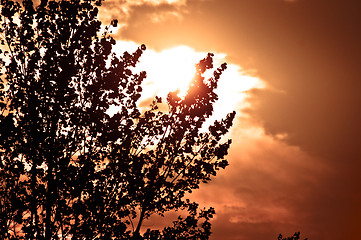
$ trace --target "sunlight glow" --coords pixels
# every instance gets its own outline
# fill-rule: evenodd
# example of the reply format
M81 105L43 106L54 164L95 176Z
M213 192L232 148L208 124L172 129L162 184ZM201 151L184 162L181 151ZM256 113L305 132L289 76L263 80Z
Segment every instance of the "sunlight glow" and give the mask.
M203 53L197 53L191 48L184 46L181 46L169 49L160 52L156 52L152 50L147 50L139 63L137 68L140 70L144 69L147 73L147 78L146 85L144 89L146 91L150 90L151 92L163 97L167 95L171 91L179 90L181 92L177 95L181 97L185 96L187 90L190 82L195 74L195 64L204 57Z
M147 71L147 77L143 84L143 93L140 102L150 102L156 95L165 99L169 92L179 90L178 96L183 97L186 93L190 82L194 76L195 72L195 66L199 61L207 56L207 52L196 52L193 48L186 46L179 46L168 49L158 52L148 48L143 54L136 68L136 71ZM217 90L216 91L219 96L219 101L214 105L215 111L214 117L218 119L223 116L236 109L240 114L242 109L249 106L246 101L247 95L247 91L254 88L264 88L265 84L259 78L245 74L240 66L228 63L227 69L222 75L219 81ZM140 44L132 42L118 41L115 49L119 55L125 51L134 52ZM214 70L223 63L227 62L225 54L219 53L214 53ZM205 73L206 79L214 73L210 70Z

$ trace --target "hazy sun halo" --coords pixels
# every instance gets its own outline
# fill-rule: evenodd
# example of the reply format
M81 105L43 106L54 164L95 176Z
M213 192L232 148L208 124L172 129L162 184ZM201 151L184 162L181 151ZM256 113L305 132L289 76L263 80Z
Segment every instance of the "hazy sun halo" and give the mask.
M143 54L135 70L136 71L147 71L147 77L143 84L143 92L140 102L154 98L155 95L165 98L169 92L179 90L179 97L185 96L190 82L194 76L196 70L195 65L202 59L207 56L207 52L196 52L193 48L186 46L178 46L158 52L148 48ZM233 110L239 110L248 106L246 101L247 91L253 88L265 88L264 82L257 78L243 73L240 66L232 64L228 64L228 68L222 75L219 81L217 92L219 96L219 100L215 106L215 115L222 116ZM119 55L125 51L134 52L140 44L132 42L118 41L115 49ZM214 53L214 68L218 67L224 62L226 62L226 54ZM212 71L207 75L211 75Z

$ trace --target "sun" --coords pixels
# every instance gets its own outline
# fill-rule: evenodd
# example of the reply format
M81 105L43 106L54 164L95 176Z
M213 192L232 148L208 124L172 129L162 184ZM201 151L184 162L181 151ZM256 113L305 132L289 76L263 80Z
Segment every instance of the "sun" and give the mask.
M194 76L196 70L195 66L199 61L207 56L207 52L199 52L188 46L179 46L159 51L148 49L142 55L134 71L146 71L147 77L143 83L143 90L140 102L153 99L155 95L165 99L169 92L179 90L178 96L182 97L186 95L190 82ZM229 112L242 109L249 106L246 100L247 92L254 88L264 88L266 84L258 78L245 73L240 66L228 63L227 70L223 72L218 84L217 93L219 97L219 101L215 105L215 114L216 118L223 117ZM133 42L118 41L115 47L116 51L121 54L125 51L133 52L141 45ZM226 54L214 53L214 67L216 68L226 61ZM206 78L212 76L213 70L210 70L204 74Z
M191 48L184 46L180 46L164 50L160 52L156 52L152 50L145 51L137 67L140 70L145 70L147 73L147 79L144 83L144 90L147 91L151 94L155 92L156 95L164 97L171 91L179 90L179 96L181 97L186 94L189 84L195 74L195 64L203 57L201 53L197 53ZM148 96L147 92L144 93Z

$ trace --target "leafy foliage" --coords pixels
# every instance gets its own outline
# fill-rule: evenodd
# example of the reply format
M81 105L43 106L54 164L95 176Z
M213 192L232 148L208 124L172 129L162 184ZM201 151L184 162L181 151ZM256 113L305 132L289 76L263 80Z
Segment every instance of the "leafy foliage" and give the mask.
M16 1L1 0L1 66L3 73L0 84L0 239L111 239L128 238L163 239L190 238L208 239L211 233L210 220L215 212L213 208L200 210L197 204L185 198L185 194L199 187L200 182L209 182L219 169L227 167L228 163L225 157L232 141L221 142L221 138L230 130L235 113L230 113L223 120L214 122L206 132L202 127L213 111L213 104L218 98L215 91L219 77L226 68L225 63L214 71L214 76L209 79L202 77L206 71L213 68L211 53L197 65L197 71L186 97L180 99L175 92L170 92L166 100L168 111L163 112L157 107L164 101L157 96L147 111L141 112L137 106L142 90L141 83L146 76L146 72L134 73L133 69L145 48L144 44L131 54L126 52L118 58L111 50L116 41L111 37L111 28L117 25L116 19L102 31L101 24L97 17L100 0L67 0L53 1L41 0L36 8L31 0ZM142 236L141 228L144 220L155 214L161 215L172 210L184 210L189 216L180 216L173 224L161 230L148 229ZM110 106L117 106L118 112L113 115L107 113Z
M282 234L279 234L278 238L276 239L279 240L300 240L300 232L295 232L294 235L289 237L283 238ZM303 239L306 240L307 240L307 238Z

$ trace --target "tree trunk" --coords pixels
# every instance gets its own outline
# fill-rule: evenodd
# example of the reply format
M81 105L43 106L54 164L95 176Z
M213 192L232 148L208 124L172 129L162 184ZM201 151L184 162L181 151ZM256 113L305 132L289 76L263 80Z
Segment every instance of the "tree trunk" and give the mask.
M140 216L139 221L137 225L136 229L133 234L133 238L136 239L140 239L140 229L145 216L146 208L147 207L143 206Z
M31 200L30 204L31 218L31 224L30 222L31 228L31 240L35 239L35 233L38 229L37 208L36 189L36 166L37 168L36 160L34 160L33 163L31 170L31 187L30 185L31 191Z
M53 181L53 163L50 159L52 158L48 159L47 179L47 187L46 196L45 209L46 213L45 226L45 240L51 240L51 236L52 234L51 229L51 225L52 205L52 199Z

